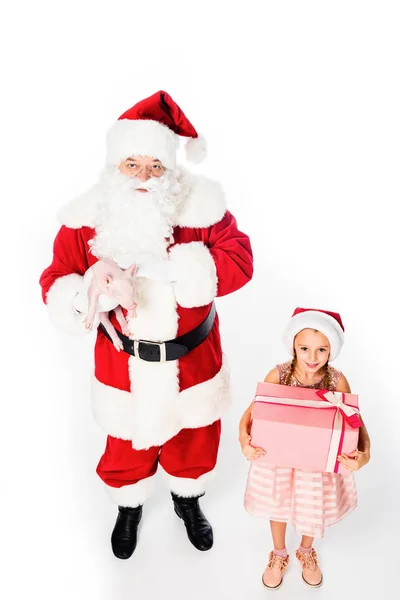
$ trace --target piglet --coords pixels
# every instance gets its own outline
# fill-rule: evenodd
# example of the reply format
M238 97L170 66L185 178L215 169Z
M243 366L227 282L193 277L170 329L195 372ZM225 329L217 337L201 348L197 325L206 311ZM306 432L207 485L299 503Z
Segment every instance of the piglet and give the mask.
M98 299L101 294L105 294L109 298L115 302L114 310L123 334L128 335L129 331L121 307L125 308L128 312L128 317L135 317L137 304L135 300L136 291L136 287L133 279L136 272L136 265L132 265L126 269L121 269L113 260L101 259L92 266L92 278L87 292L88 298L88 312L85 322L85 326L88 330L92 328L97 306ZM111 338L116 349L119 351L123 348L122 342L118 336L108 316L108 312L100 312L99 317L100 321L104 326Z

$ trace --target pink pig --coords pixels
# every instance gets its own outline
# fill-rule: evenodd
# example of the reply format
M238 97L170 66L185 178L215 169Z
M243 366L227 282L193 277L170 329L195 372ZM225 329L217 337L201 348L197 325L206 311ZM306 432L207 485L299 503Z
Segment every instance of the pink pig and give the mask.
M122 269L112 260L101 259L92 266L92 279L87 292L88 298L88 313L85 321L85 325L88 330L92 328L97 306L97 302L100 295L104 294L109 298L115 301L115 313L123 334L128 335L129 333L128 326L123 314L121 307L125 308L128 312L128 316L135 317L137 304L135 300L135 286L133 281L136 271L136 266L132 265L126 269ZM124 348L122 342L118 336L115 329L110 320L107 312L100 312L99 317L100 321L107 331L111 338L116 349L119 351Z

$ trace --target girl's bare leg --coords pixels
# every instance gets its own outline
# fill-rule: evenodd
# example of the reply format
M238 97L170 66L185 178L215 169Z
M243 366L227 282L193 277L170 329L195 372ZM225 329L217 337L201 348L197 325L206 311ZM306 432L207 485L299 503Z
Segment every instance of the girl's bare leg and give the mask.
M287 554L285 543L286 530L287 524L285 523L273 521L271 519L270 524L274 546L274 550L269 554L269 561L262 578L264 585L270 589L277 589L282 585L283 579L283 574L287 567L289 561L289 557Z

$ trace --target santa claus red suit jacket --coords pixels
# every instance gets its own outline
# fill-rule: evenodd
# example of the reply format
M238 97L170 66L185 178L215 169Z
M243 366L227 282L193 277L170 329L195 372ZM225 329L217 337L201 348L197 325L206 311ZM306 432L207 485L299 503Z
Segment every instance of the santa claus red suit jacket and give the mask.
M131 441L134 449L143 449L161 445L185 428L199 428L210 424L221 418L228 408L230 400L229 373L222 351L217 314L212 330L206 340L177 361L147 362L125 352L118 352L99 328L95 345L95 365L92 390L93 412L100 426L111 436ZM205 177L191 175L175 219L172 239L164 241L166 253L177 275L175 283L145 279L132 333L135 339L158 341L171 340L196 328L206 317L215 298L236 291L251 279L253 272L252 253L249 238L237 228L236 220L227 209L223 192L218 184ZM81 316L73 310L73 298L81 290L83 274L99 259L94 250L98 233L97 225L102 205L102 187L94 186L91 190L73 201L61 211L62 226L55 239L53 261L41 276L40 283L51 321L62 330L78 334L87 333ZM119 328L117 321L112 317L114 327Z

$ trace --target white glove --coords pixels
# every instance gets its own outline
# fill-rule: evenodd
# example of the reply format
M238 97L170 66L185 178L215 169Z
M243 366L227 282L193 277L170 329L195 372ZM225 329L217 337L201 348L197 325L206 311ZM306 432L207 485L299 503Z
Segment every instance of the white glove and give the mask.
M131 255L119 255L113 258L115 261L123 270L133 264L137 266L136 276L151 279L156 281L171 282L176 282L177 278L173 264L169 259L156 258L149 254L139 254Z

